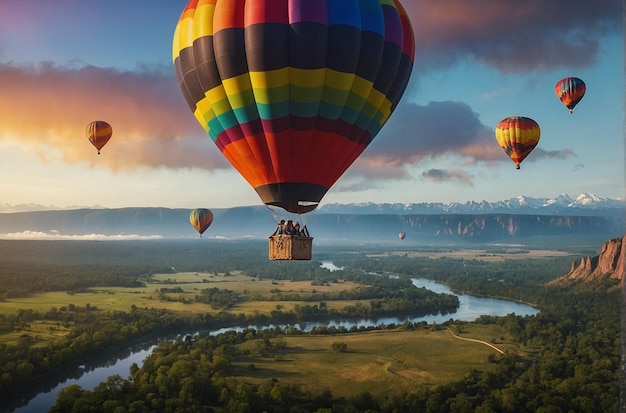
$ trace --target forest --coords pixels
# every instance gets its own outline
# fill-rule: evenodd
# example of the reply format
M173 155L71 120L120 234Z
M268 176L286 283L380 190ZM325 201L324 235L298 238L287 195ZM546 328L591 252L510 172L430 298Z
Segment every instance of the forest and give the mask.
M253 353L265 358L280 357L290 336L311 334L337 337L329 351L345 352L346 334L366 334L360 330L322 329L306 333L295 329L246 330L215 335L188 336L160 344L141 366L133 366L128 377L114 376L89 391L74 385L63 389L52 411L59 412L319 412L609 412L618 410L620 350L620 293L614 284L599 282L592 285L546 285L552 280L567 273L575 255L526 259L509 259L493 262L478 259L432 258L401 253L388 253L390 248L320 247L311 262L273 262L266 260L267 244L259 242L186 241L85 242L65 241L0 241L0 307L10 308L12 299L56 291L77 294L99 286L139 288L154 275L196 270L211 274L241 272L258 280L305 280L316 286L348 280L363 287L345 292L287 293L278 289L254 298L258 300L290 300L299 303L289 309L276 307L266 313L245 313L229 311L230 307L251 298L244 294L208 287L193 294L194 301L212 306L216 311L183 313L164 309L131 306L123 310L107 310L88 304L38 310L22 308L0 314L0 337L26 329L27 324L44 320L64 335L44 345L30 334L18 335L19 343L0 343L0 396L5 401L38 376L66 364L133 341L151 334L180 331L194 327L217 328L244 324L259 316L264 321L287 321L344 316L357 305L332 306L341 300L365 303L359 311L387 313L430 311L423 303L442 309L455 305L454 296L420 292L409 288L410 277L421 277L444 282L454 290L533 303L541 310L537 316L480 317L472 324L502 327L517 345L528 350L526 357L511 353L489 356L490 369L467 371L461 379L437 386L419 385L409 392L381 395L365 392L353 397L338 396L331 389L318 394L304 390L285 379L270 378L259 384L242 380L237 368ZM432 330L463 327L463 323L451 321L445 325L408 324L377 329ZM163 297L177 297L179 284L163 284ZM332 260L341 270L332 272L320 267L320 260Z

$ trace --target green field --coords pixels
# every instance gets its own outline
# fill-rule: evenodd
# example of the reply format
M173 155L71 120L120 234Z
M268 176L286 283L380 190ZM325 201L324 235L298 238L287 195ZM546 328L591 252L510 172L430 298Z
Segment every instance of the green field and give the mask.
M363 332L328 336L324 335L286 336L273 342L281 341L280 350L262 355L255 349L260 340L248 341L240 346L242 350L248 350L249 355L234 362L234 375L249 383L259 384L269 379L286 380L314 393L327 390L338 396L354 396L365 391L378 395L411 391L417 386L434 386L460 379L471 370L486 370L495 366L488 361L489 354L500 354L488 345L459 339L446 329L435 330L430 328L415 331L393 330ZM93 288L81 293L50 292L17 299L8 299L0 305L0 313L9 314L21 309L31 309L43 312L72 304L81 307L89 306L104 310L128 311L132 305L142 308L159 308L188 313L214 313L218 311L206 304L159 300L159 289L178 287L182 292L166 294L171 298L184 297L190 300L203 289L210 288L228 289L240 293L256 293L267 296L277 292L297 293L303 296L317 292L356 288L358 284L344 281L313 286L310 281L259 280L236 271L228 275L197 272L182 272L174 274L157 274L142 288L111 287L103 289ZM72 327L41 321L25 325L21 330L0 335L0 343L43 346L69 332ZM493 343L502 351L523 355L521 349L512 343L504 330L498 326L467 325L458 334L462 337ZM278 307L288 311L301 301L246 301L231 307L230 312L247 314L268 313ZM327 302L329 308L341 308L355 302L345 300ZM348 349L344 352L332 352L331 347L334 342L344 343Z
M220 274L216 275L198 272L182 272L174 274L155 274L152 278L154 283L147 283L141 288L125 288L121 287L91 288L86 292L75 293L59 292L51 292L32 295L28 297L7 299L0 304L0 314L13 314L20 309L29 309L45 312L54 307L58 308L72 304L83 307L87 305L103 310L128 311L132 305L141 308L154 308L193 313L213 313L218 311L205 304L159 300L159 289L177 287L182 288L182 293L170 293L166 295L175 300L180 297L192 300L203 289L211 288L228 289L238 293L257 293L269 296L274 292L296 292L304 296L316 292L324 292L355 288L358 284L350 282L343 282L312 286L310 281L277 281L266 279L260 280L235 272L227 276ZM285 310L291 309L296 302L265 301L245 302L230 310L237 313L252 314L255 310L267 314L281 304ZM329 304L329 308L341 308L351 302L342 301Z
M329 389L336 396L355 396L365 391L378 396L410 392L419 386L434 386L461 379L472 369L483 371L495 368L488 360L490 354L500 355L497 351L485 344L462 340L453 336L447 329L432 330L428 329L412 331L390 330L326 336L286 336L280 339L284 346L282 350L265 357L255 354L255 341L249 341L239 346L250 351L250 356L236 363L235 375L247 382L259 384L273 378L295 384L316 394ZM519 347L507 340L507 335L504 330L496 326L469 325L464 327L460 337L483 340L491 344L494 339L496 348L509 353L523 355ZM332 352L331 347L334 342L346 343L347 352Z
M222 311L203 303L191 302L201 290L209 288L228 289L238 293L256 293L267 296L279 291L287 293L296 292L302 296L310 295L316 292L325 292L356 288L358 284L351 282L341 282L312 286L310 281L278 281L267 279L260 280L235 271L228 275L197 272L183 272L172 274L156 274L152 277L153 281L140 288L109 287L103 288L93 287L84 292L73 293L63 292L47 292L19 298L10 298L0 303L0 315L11 315L20 310L32 310L43 313L53 308L58 309L72 305L79 307L91 306L104 311L129 311L133 305L139 308L162 309L191 314L206 313L215 313ZM0 343L17 343L19 339L27 340L29 335L31 341L41 346L66 334L70 329L55 326L42 329L37 323L31 323L20 330L0 335ZM267 314L279 307L284 311L291 311L299 301L276 301L245 301L237 304L228 310L236 314ZM327 303L328 309L340 309L355 302L338 300ZM182 292L164 294L171 300L159 300L160 288L180 288Z

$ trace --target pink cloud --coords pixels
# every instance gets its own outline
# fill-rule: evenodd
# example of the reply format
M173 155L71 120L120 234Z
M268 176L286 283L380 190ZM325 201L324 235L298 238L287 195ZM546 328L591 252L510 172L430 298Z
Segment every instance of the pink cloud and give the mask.
M140 167L189 168L193 167L213 169L228 167L227 163L196 121L184 101L172 72L156 71L125 72L88 66L74 69L54 66L50 62L34 66L0 65L0 122L3 126L1 137L16 139L23 145L28 145L43 153L55 148L61 150L64 161L71 163L94 161L95 150L86 139L85 128L91 120L105 120L113 126L113 136L97 160L98 164L113 170L130 170Z
M618 33L621 29L622 4L616 0L593 2L585 0L556 0L550 1L536 0L514 1L474 0L449 0L444 2L428 0L407 0L403 2L412 20L416 41L416 64L420 68L447 65L463 57L470 56L504 72L519 72L561 67L585 67L594 62L601 50L601 39L609 32Z
M0 139L15 139L41 153L44 160L51 148L57 148L65 162L97 164L114 171L141 168L196 168L213 169L230 167L200 127L184 102L171 66L127 71L89 66L72 68L46 63L28 66L5 63L0 65ZM578 67L592 64L601 52L601 39L608 33L619 33L622 11L620 2L613 0L590 2L586 0L523 1L463 0L434 1L430 0L404 0L404 5L412 19L417 42L416 63L418 70L453 64L459 59L470 57L505 72L516 72L565 66ZM429 158L452 155L460 157L463 164L501 162L507 161L500 148L494 144L493 129L484 124L465 102L432 102L427 105L401 104L390 121L350 171L385 178L406 177L405 166ZM113 136L100 157L95 157L95 149L86 141L84 129L87 123L97 119L106 120L113 125ZM571 156L572 152L565 149L549 152L535 150L534 158Z
M387 166L397 166L416 163L424 158L455 154L466 158L466 162L489 161L501 158L501 148L496 145L493 129L482 124L477 114L473 112L467 104L461 102L445 101L443 102L431 102L427 105L405 104L398 107L391 120L372 143L364 155L372 165L376 159L386 159Z
M458 169L454 170L435 169L431 169L421 173L421 178L435 182L457 181L469 186L474 186L470 175L463 171Z

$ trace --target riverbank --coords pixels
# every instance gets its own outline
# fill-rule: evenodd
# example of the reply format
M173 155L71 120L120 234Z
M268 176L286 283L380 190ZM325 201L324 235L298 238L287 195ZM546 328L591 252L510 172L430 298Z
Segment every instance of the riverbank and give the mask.
M374 319L367 319L346 317L342 319L331 319L285 324L265 317L265 325L247 323L241 318L237 324L231 318L230 323L224 320L221 325L214 320L212 324L212 330L214 334L230 331L242 331L248 328L259 330L267 328L274 330L278 325L282 329L290 328L306 331L315 331L316 335L312 336L316 340L321 337L320 333L330 333L356 334L368 332L380 324L380 330L389 331L387 326L402 326L408 323L443 324L453 318L462 321L474 320L479 316L484 314L493 315L505 315L515 311L522 316L521 308L530 313L537 311L530 307L520 307L517 303L470 296L459 295L459 307L456 313L426 315L421 317L408 315L400 317L387 316ZM127 366L131 363L142 364L143 358L138 359L138 355L147 355L145 348L153 346L164 340L171 340L177 336L195 335L203 329L198 326L185 331L171 332L166 336L152 335L153 340L143 341L145 346L135 351L129 350L128 343L121 346L122 351L111 359L104 360L100 366L96 365L93 360L77 362L70 374L56 378L52 381L59 384L46 386L51 390L39 394L21 409L14 412L19 413L41 412L41 409L31 409L33 405L40 406L43 398L53 404L59 389L73 383L83 386L88 383L94 386L112 374L118 374L124 377L128 370L123 368L120 374L120 366ZM448 288L442 284L423 279L414 279L413 284L417 287L423 287L438 293L444 292L453 294Z

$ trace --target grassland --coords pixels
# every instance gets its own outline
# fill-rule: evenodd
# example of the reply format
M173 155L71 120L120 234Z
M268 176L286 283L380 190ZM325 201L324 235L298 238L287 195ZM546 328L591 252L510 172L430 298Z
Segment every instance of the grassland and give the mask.
M250 277L240 272L233 272L229 274L211 274L199 272L181 272L173 274L155 274L150 282L141 288L108 287L104 288L91 288L87 291L78 293L58 292L49 292L18 298L9 298L0 304L0 315L13 315L19 310L31 310L44 313L53 308L57 309L71 305L82 307L90 306L104 311L128 311L133 305L140 308L166 309L183 314L214 313L221 311L203 303L192 302L202 289L213 288L228 289L241 294L256 294L267 297L277 292L296 293L303 297L318 292L329 292L355 288L358 284L346 281L313 286L310 281L279 281ZM66 334L70 329L57 325L49 326L42 323L31 323L20 330L0 335L0 343L14 344L30 335L38 345L41 346ZM291 311L301 301L242 301L228 310L237 314L269 314L278 307L285 311ZM355 302L349 301L333 301L326 304L328 309L339 309ZM164 294L169 300L160 300L160 288L180 288L181 292Z
M433 259L440 259L445 258L471 260L475 260L489 262L502 262L513 259L530 259L550 257L558 257L571 255L571 253L566 251L546 249L537 249L530 250L523 248L508 246L495 249L454 249L439 251L403 251L401 250L379 254L368 254L372 257L395 256L401 256L409 258L414 258L421 257Z
M266 358L254 353L259 343L249 341L241 345L241 349L250 351L251 355L235 364L235 374L247 382L259 384L273 378L295 384L316 394L325 390L331 390L334 396L355 396L366 391L378 396L412 391L419 386L434 386L460 379L472 369L483 371L495 368L488 360L490 354L500 354L486 344L458 339L446 329L433 330L428 329L415 331L389 330L327 336L286 336L280 339L284 349ZM467 325L457 334L461 337L482 340L492 344L502 351L524 356L521 349L510 341L504 330L497 326ZM331 347L334 342L346 343L348 349L344 352L332 352Z
M494 368L488 356L501 354L487 345L478 342L461 340L445 329L424 328L413 331L398 329L331 335L285 336L271 339L277 346L268 354L259 352L262 340L252 340L240 345L249 354L233 362L234 374L243 380L252 383L262 383L274 378L316 393L329 389L336 396L354 396L366 391L376 395L393 394L412 391L418 386L433 386L461 379L472 369L484 371ZM21 298L7 298L0 303L0 314L11 315L18 311L31 309L42 313L72 305L79 307L91 306L104 311L129 311L130 307L165 309L183 314L216 313L220 311L207 304L194 302L195 296L208 288L225 289L258 298L238 303L228 310L237 314L268 314L278 308L288 312L303 301L279 301L266 298L279 293L293 293L305 297L320 292L332 292L355 289L360 284L342 280L313 285L312 281L292 281L253 277L239 271L224 272L183 272L154 274L143 286L126 288L120 287L92 287L80 292L49 292ZM67 334L74 325L35 320L15 331L0 335L0 344L6 343L30 346L43 346ZM461 337L481 340L494 345L503 351L524 356L524 351L517 346L501 327L468 324L460 331L453 331ZM325 305L330 309L341 309L356 302L330 300ZM479 250L465 251L463 257L474 257L492 252ZM341 352L332 351L331 346L337 342L345 344L348 350ZM438 252L438 257L450 257L450 252ZM521 257L526 253L516 251L511 254Z
M0 314L8 315L13 314L20 309L30 309L44 313L53 307L58 308L72 304L83 307L87 305L103 310L127 311L132 307L166 309L174 311L196 313L213 313L219 311L206 304L189 302L204 289L210 288L227 289L243 294L257 293L268 297L274 292L297 293L304 297L315 292L329 292L355 288L358 284L351 282L340 282L313 286L310 281L277 281L266 279L260 280L235 271L229 275L197 272L183 272L172 274L156 274L152 277L153 282L148 283L142 288L125 288L121 287L91 288L87 291L78 293L52 292L33 295L28 297L7 299L0 304ZM249 301L236 306L230 310L236 313L251 314L255 311L268 314L279 304L286 312L299 302L289 301ZM178 287L182 292L165 294L173 301L159 300L159 289ZM341 308L351 303L350 301L330 302L327 308ZM180 298L187 299L184 303Z

